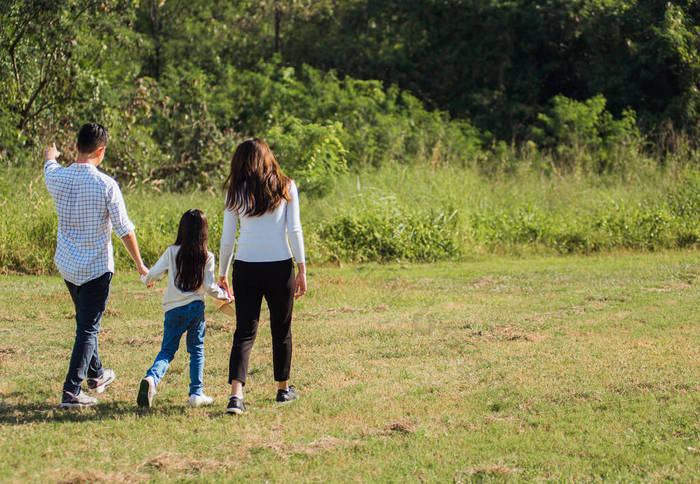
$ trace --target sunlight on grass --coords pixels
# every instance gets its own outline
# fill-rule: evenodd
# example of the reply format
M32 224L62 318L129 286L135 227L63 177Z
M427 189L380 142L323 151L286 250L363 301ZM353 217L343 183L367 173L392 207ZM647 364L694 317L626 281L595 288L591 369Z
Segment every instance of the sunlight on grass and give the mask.
M700 258L692 252L522 259L489 256L461 263L364 265L309 268L310 292L295 306L293 381L301 391L301 401L280 408L274 401L269 333L264 322L252 354L247 399L250 413L238 419L225 414L228 355L235 322L208 307L204 386L215 399L213 407L194 409L187 407L187 353L181 348L160 387L152 411L139 411L135 404L137 384L158 350L163 325L158 292L144 290L130 273L117 273L100 340L103 361L117 372L117 380L94 408L72 413L56 409L74 332L73 307L59 277L9 276L0 280L0 394L0 450L5 457L0 465L0 479L6 481L135 482L201 478L208 481L293 479L301 481L393 480L468 481L558 479L569 480L692 480L698 477L700 425L697 418L700 384L700 329L697 316Z

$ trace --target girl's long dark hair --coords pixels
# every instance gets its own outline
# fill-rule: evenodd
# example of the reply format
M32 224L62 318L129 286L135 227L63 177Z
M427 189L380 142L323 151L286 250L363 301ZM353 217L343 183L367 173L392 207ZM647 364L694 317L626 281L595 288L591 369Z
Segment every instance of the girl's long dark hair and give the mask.
M236 149L232 159L230 173L224 184L224 188L228 187L227 191L226 208L243 213L249 216L257 216L262 215L275 208L284 200L291 200L288 190L289 184L289 179L283 175L278 163L269 147L262 139L252 138L241 143Z
M184 213L180 221L177 237L175 244L180 246L176 259L177 273L175 277L175 286L183 292L194 292L202 286L204 277L204 271L207 259L208 220L202 211L195 209L191 209Z

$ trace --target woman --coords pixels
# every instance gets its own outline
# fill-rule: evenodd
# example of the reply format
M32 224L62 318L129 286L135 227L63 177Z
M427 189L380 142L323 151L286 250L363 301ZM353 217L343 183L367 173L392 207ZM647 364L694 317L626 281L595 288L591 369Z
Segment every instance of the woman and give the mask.
M219 285L235 298L236 325L230 357L229 376L231 395L227 409L228 413L240 414L244 411L243 394L250 354L256 335L263 296L268 304L272 337L274 377L278 385L276 402L286 402L299 398L296 390L288 385L292 351L291 322L294 299L306 293L306 274L304 244L300 219L298 194L295 182L284 176L268 145L260 139L252 138L240 144L233 155L230 173L224 185L227 190L220 254ZM225 277L230 267L238 225L240 229L233 266L231 291ZM295 279L292 254L297 263L298 271Z

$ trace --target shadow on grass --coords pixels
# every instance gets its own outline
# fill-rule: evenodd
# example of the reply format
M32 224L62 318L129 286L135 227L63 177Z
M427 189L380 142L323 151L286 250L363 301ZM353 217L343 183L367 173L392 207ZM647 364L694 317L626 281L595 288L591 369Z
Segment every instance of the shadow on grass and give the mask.
M18 394L2 395L4 401L0 402L0 425L21 425L39 422L77 422L113 420L125 416L132 415L136 417L161 416L165 417L187 413L188 407L165 405L148 409L140 408L136 406L135 402L117 401L101 401L95 406L82 408L62 409L56 404L44 402L36 403L24 403L12 404L7 402L7 397L22 397Z

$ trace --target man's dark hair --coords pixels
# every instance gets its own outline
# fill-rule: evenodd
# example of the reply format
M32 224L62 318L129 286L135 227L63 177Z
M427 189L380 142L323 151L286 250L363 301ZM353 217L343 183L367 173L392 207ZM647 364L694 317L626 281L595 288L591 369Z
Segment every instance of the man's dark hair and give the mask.
M109 138L109 134L106 128L99 124L95 123L87 123L82 126L78 134L77 147L79 152L85 154L89 154L101 147L106 146Z

